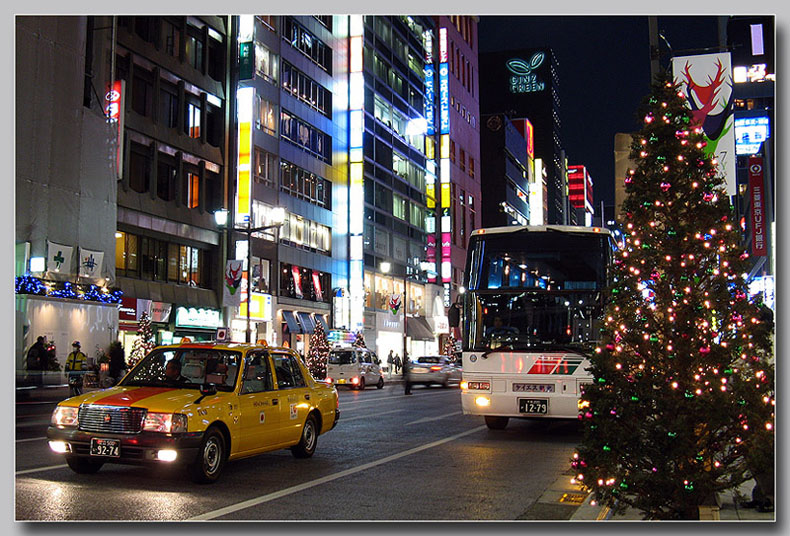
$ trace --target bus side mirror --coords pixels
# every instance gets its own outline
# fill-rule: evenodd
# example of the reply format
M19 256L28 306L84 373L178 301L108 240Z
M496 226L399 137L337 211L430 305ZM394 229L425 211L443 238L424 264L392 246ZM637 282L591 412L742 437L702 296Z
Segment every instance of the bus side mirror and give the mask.
M460 306L456 303L452 304L448 310L448 318L449 326L454 328L459 327L460 323Z

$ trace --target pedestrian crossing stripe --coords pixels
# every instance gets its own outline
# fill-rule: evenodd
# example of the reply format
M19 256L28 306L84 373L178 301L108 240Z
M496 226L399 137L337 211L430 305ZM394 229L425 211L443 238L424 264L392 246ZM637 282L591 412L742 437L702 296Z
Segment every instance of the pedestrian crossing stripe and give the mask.
M579 367L583 361L583 357L571 356L541 356L536 359L533 365L528 372L528 374L557 375L572 375Z

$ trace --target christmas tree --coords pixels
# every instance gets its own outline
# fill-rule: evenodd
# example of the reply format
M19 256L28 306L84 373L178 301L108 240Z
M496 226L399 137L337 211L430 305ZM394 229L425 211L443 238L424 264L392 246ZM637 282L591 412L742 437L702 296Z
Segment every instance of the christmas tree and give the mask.
M129 368L135 365L156 346L154 341L150 318L146 312L142 312L137 333L137 338L134 340L131 352L127 360Z
M638 163L625 178L626 198L623 204L625 242L615 257L610 299L604 315L601 342L591 358L594 382L583 389L580 416L584 424L584 438L572 462L576 475L574 480L593 493L596 500L618 512L630 507L639 510L646 519L698 519L698 506L709 502L716 492L735 487L750 478L773 473L774 441L774 377L771 339L772 327L762 319L758 305L749 301L745 278L751 266L740 244L741 237L713 157L704 155L705 139L700 127L694 124L682 94L668 73L659 77L640 108L641 131L634 135L630 156Z
M453 357L456 351L456 340L452 332L445 338L445 342L443 351L443 355Z
M356 337L353 343L353 346L357 348L366 348L366 345L363 333L361 331L357 331L356 333Z
M320 380L326 378L327 363L330 347L326 335L321 324L317 323L313 334L310 339L310 347L306 361L309 371L314 378Z

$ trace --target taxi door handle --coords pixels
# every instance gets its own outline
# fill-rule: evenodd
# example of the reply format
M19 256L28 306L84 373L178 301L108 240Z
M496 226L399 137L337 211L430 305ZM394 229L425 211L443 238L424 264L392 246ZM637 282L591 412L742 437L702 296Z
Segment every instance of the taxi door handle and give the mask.
M278 399L272 399L272 405L278 405Z
M310 398L310 394L305 394L304 396L306 400L309 400Z

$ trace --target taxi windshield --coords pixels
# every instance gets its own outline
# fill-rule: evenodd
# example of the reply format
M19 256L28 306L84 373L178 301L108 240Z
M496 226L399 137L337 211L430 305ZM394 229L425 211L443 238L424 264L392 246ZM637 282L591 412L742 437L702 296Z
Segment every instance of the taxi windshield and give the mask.
M232 391L236 384L241 354L233 351L211 348L164 348L152 350L118 385L129 386L197 388L204 383L214 383L219 391Z

